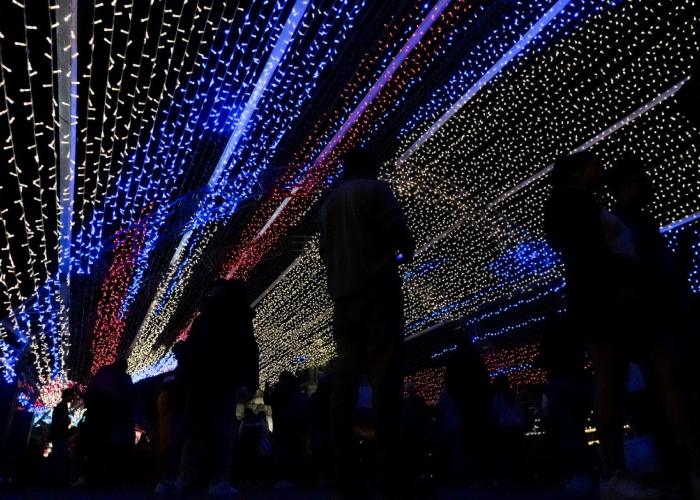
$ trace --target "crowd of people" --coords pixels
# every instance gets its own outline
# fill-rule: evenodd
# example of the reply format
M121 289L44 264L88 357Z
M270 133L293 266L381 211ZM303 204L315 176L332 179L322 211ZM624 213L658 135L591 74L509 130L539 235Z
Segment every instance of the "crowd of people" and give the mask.
M491 378L469 338L461 338L445 369L445 389L434 404L426 405L414 382L404 383L402 351L404 343L403 294L399 265L412 261L416 246L399 203L387 183L378 180L380 163L368 149L356 148L347 153L344 162L345 181L329 195L319 214L319 250L328 273L328 289L334 303L333 334L338 354L310 396L295 374L283 371L275 383L264 385L264 407L271 409L271 420L248 404L258 386L258 353L245 283L238 281L217 281L202 304L187 340L172 348L179 367L164 379L154 426L158 453L156 494L184 493L205 479L210 495L234 495L231 479L272 484L277 488L291 488L309 484L328 484L338 499L366 499L378 491L385 498L410 498L425 494L424 487L441 480L463 484L508 483L528 480L525 435L533 426L533 410L524 406L505 373ZM559 469L570 490L592 489L599 484L602 500L662 498L662 492L639 481L628 472L624 449L624 424L636 401L630 385L632 365L666 411L657 418L676 434L656 439L660 455L674 456L679 442L695 494L700 496L700 443L694 394L683 350L695 341L696 313L685 290L678 265L646 209L654 194L643 163L630 157L606 171L597 155L585 151L559 157L550 176L553 188L545 209L545 233L565 264L567 314L551 313L545 322L541 359L548 376L541 419L562 459ZM123 359L99 370L84 395L86 414L74 449L80 475L96 486L118 475L134 442L133 388ZM56 458L68 456L67 406L76 395L68 391L55 411L52 437ZM601 452L599 481L585 433L591 409ZM587 355L591 362L594 384L585 368ZM242 415L235 415L238 404L248 405ZM607 204L601 203L607 185Z

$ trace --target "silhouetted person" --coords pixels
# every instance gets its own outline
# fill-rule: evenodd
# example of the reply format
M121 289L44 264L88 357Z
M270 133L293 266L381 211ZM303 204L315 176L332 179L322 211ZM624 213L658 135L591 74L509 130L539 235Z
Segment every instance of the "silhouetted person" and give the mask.
M653 218L647 210L653 199L653 187L642 163L635 158L628 158L615 165L608 177L608 184L617 202L613 211L630 230L640 265L640 281L638 297L630 309L630 323L637 332L641 349L640 365L644 370L652 398L660 395L668 418L687 452L693 473L693 480L700 496L700 434L697 429L696 407L691 391L690 383L691 379L682 348L682 341L697 334L697 327L693 322L688 292L673 255Z
M461 439L458 444L451 442L452 454L455 458L453 473L455 481L461 482L470 479L476 483L482 483L491 479L492 471L491 460L483 458L489 456L491 440L493 433L493 421L490 416L491 380L482 356L475 350L470 337L466 332L458 332L457 348L448 359L445 372L445 387L452 401L446 400L444 405L448 406L453 402L457 409L461 425L459 433ZM458 433L456 428L452 430L455 440ZM465 477L465 472L469 472L470 478ZM456 446L462 446L460 451ZM475 429L479 432L470 432Z
M67 484L69 479L69 452L68 447L70 435L70 431L69 427L71 422L69 409L71 404L75 399L75 392L71 389L66 389L62 391L62 399L53 410L51 427L49 434L49 439L52 443L51 463L52 481L62 485Z
M275 486L279 489L289 488L300 479L301 470L300 457L301 440L305 430L302 422L305 418L310 418L310 406L307 406L307 397L300 392L300 385L296 376L290 372L285 371L280 374L279 382L272 388L267 386L265 392L265 404L271 406L273 423L273 446L277 467L277 475L279 480Z
M523 458L524 438L526 427L526 420L524 408L520 400L511 387L507 375L499 374L492 382L491 413L497 427L496 435L497 461L499 465L497 473L502 480L510 481L514 479L523 479Z
M110 365L104 366L99 369L86 389L84 400L86 411L84 428L86 448L86 482L89 487L103 487L122 478L129 463L129 455L135 441L135 430L133 416L133 383L127 372L128 365L125 359L119 357Z
M605 499L623 496L630 498L650 498L658 494L626 474L623 441L624 400L629 365L629 359L625 349L639 340L639 333L631 328L629 311L639 294L639 264L630 229L621 222L619 218L601 206L595 196L603 188L605 177L602 163L592 152L581 152L557 158L551 176L553 190L545 208L545 229L550 245L559 252L565 265L567 311L572 325L586 342L595 377L594 416L602 453L604 470L601 480L601 497Z
M356 404L363 365L369 366L373 388L373 408L377 443L379 476L389 489L398 482L397 457L399 446L398 426L402 391L403 304L402 283L398 270L399 255L405 261L412 261L415 245L402 210L389 185L378 180L381 162L367 149L357 148L347 152L344 161L345 181L328 197L319 214L320 253L328 272L328 288L335 305L333 325L338 357L333 376L334 384L331 405L331 432L337 485L342 494L347 494L357 486L357 461L353 451L353 435L352 410Z
M330 432L330 404L332 388L332 380L328 375L324 375L319 379L316 391L311 396L310 401L313 414L313 423L311 437L312 456L313 460L315 479L321 482L324 482L329 479L329 473L331 469Z
M227 481L231 467L234 434L235 412L240 387L257 388L258 382L259 352L253 330L253 312L248 303L248 291L245 282L237 280L217 280L200 306L200 314L194 321L186 343L186 351L183 355L182 365L178 367L178 376L182 376L187 388L183 431L178 438L178 443L184 442L178 478L174 483L169 483L177 470L170 470L168 483L176 493L186 490L191 484L197 472L202 441L206 443L205 450L211 457L210 494L235 494L236 490Z
M257 472L259 461L259 451L263 426L263 422L257 414L255 414L252 408L245 408L244 415L238 430L239 446L237 453L239 460L241 477L250 480L257 479Z
M178 367L175 371L168 374L164 379L160 394L157 400L158 414L158 454L157 475L161 481L156 490L165 490L164 493L168 493L171 487L168 481L168 471L176 470L180 462L181 447L176 444L177 434L183 432L186 392L187 388L182 373L182 366L187 347L185 341L179 341L172 348L172 352L178 363Z
M552 313L545 320L540 352L540 361L547 374L547 387L545 391L553 433L563 455L562 471L569 480L566 488L573 491L585 491L593 488L592 467L585 431L591 408L592 390L592 380L585 374L585 343L578 331L570 329L562 314Z
M422 478L425 467L427 448L427 439L428 421L429 415L428 408L423 398L417 394L417 388L415 382L411 381L406 384L406 396L403 402L402 422L403 426L403 447L405 455L404 459L407 465L406 471L410 481L414 482Z

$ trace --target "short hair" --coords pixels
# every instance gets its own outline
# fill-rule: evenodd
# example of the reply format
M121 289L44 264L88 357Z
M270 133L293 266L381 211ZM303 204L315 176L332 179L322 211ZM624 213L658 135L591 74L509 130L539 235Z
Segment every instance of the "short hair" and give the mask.
M249 293L247 284L245 281L237 279L217 279L211 284L210 290L221 287L224 288L224 294L227 298L241 300L248 300L248 295Z
M375 153L371 149L364 147L355 147L348 150L343 157L343 165L344 175L348 176L378 173L381 167L381 163Z
M586 166L600 161L597 155L587 150L575 153L564 155L557 158L554 164L550 177L551 184L556 187L563 185L574 180L573 174L574 172L583 170Z
M639 158L631 156L627 156L616 163L610 170L606 176L606 182L611 191L617 192L626 184L632 180L646 174L646 168L644 164Z

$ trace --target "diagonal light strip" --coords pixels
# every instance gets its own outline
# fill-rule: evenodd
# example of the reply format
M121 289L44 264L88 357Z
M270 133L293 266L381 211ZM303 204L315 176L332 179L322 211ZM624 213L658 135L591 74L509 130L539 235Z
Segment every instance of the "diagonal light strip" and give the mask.
M589 148L630 123L676 93L689 78L688 76L652 100L595 136L585 143L573 150L572 154ZM485 205L487 209L492 209L505 200L548 174L554 165L550 164ZM434 238L416 250L416 257L435 244L452 233L471 218L467 216L459 220L439 234ZM700 218L700 212L696 212L660 228L661 234L669 231ZM278 279L255 300L254 304L259 303L291 270L299 262L298 258L286 269Z
M525 49L528 45L572 0L559 0L538 20L502 58L498 61L446 112L412 145L406 150L396 162L397 166L403 163L443 125L477 93L483 87L487 84L514 58ZM445 8L448 2L443 0L435 6L429 15L406 44L397 58L402 57L402 62L409 53L404 51L419 33L421 38L427 29L423 28L427 21L433 22L437 17L434 10L444 3L440 12ZM287 196L260 231L258 237L263 235L289 202L291 198ZM352 124L346 127L347 121L315 161L326 157L332 143L334 148L342 137L337 137L341 133L345 134ZM375 97L381 88L376 85L371 88L366 97L350 117L348 121L357 113L356 120L369 103L365 104L367 98L373 91ZM377 83L379 83L388 71L393 67L391 74L395 71L394 62L390 65ZM274 286L262 293L256 300L256 305ZM295 261L282 274L286 275L299 261ZM227 275L230 279L237 270L235 266ZM292 191L293 195L298 191L299 187L295 187ZM419 40L414 42L412 48L416 46ZM425 249L421 247L416 255ZM448 229L448 231L456 229L456 227ZM280 283L278 278L274 284Z
M346 120L331 140L311 164L320 165L340 142L347 133L354 125L389 81L400 66L422 39L452 0L440 0L432 9L401 49L397 55L386 68L377 81L368 91L362 100ZM277 209L259 232L258 238L265 233L291 200L291 196L285 198ZM291 190L291 195L296 194L301 187L297 186ZM229 278L238 269L234 268L229 274Z
M681 87L689 78L689 77L682 80L655 98L590 139L583 144L571 151L571 153L575 153L588 149L641 116L677 92ZM486 205L486 209L490 210L505 200L523 189L547 175L554 168L552 163L526 179L490 202ZM418 255L457 229L471 218L469 215L459 220L416 251L416 255Z
M240 141L270 81L276 72L285 55L287 49L296 33L302 19L310 4L310 0L297 0L291 12L275 45L247 103L207 185L211 189L215 189L222 179L229 161ZM177 265L182 254L188 246L193 232L192 226L183 236L170 262L170 267ZM144 319L140 331L157 308L157 300L153 300ZM137 344L140 335L137 335L131 343L130 350ZM165 275L170 276L171 272Z
M247 103L237 122L236 126L227 144L207 185L209 189L214 190L221 181L232 155L239 144L262 97L270 81L276 72L282 60L291 41L296 33L302 19L310 4L310 0L297 0L275 45ZM171 260L171 265L178 261L179 257L187 246L193 230L189 229L183 236L179 245Z
M455 114L514 59L518 55L526 48L528 44L536 38L539 34L572 0L559 0L520 38L506 54L502 57L456 102L415 142L397 160L396 165L398 166L407 161L407 159L431 137Z

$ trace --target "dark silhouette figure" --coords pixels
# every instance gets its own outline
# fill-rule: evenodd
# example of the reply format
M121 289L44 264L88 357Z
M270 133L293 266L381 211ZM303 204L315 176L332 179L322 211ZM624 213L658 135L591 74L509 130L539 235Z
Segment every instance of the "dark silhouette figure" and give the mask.
M497 427L496 434L496 444L498 468L496 473L499 479L505 481L522 480L524 476L524 441L526 426L526 416L522 403L511 387L507 375L499 374L492 382L491 413Z
M475 483L482 483L492 479L493 471L491 466L492 460L485 458L491 456L491 444L494 431L492 419L490 415L491 387L491 380L482 356L475 350L469 337L465 332L460 332L457 341L457 348L447 362L445 374L445 388L447 393L442 404L448 410L447 421L449 425L448 443L451 450L453 480L457 482L471 481ZM453 403L456 408L460 425L449 417L450 407Z
M170 488L168 482L168 471L177 470L180 461L181 447L177 447L176 440L178 434L183 432L186 392L187 388L181 375L183 359L187 349L185 341L179 341L172 347L172 352L178 362L178 368L165 377L157 400L158 414L158 452L157 475L161 480L156 491L165 489L164 493L168 493Z
M403 298L398 267L399 260L407 262L413 258L415 245L402 210L389 185L378 180L380 162L369 150L358 148L347 152L344 161L345 181L328 197L319 214L320 253L328 272L328 289L335 304L333 326L338 355L333 378L334 385L331 401L331 435L337 486L344 496L357 487L357 460L353 449L354 443L352 415L357 402L359 386L364 366L368 365L373 387L373 410L377 444L377 462L380 481L387 486L398 483L399 419L402 389Z
M311 417L311 408L308 396L300 391L299 379L290 372L286 371L280 374L279 382L271 389L268 384L265 393L265 404L272 406L273 430L273 445L277 468L277 475L279 480L275 487L279 489L288 488L304 480L305 470L307 463L305 451L310 429Z
M81 430L81 442L85 443L86 466L85 470L87 486L93 488L106 487L122 479L129 462L129 455L135 442L135 430L133 416L133 383L127 372L127 363L125 359L119 358L112 363L99 369L88 386L84 396L85 412L85 423Z
M69 480L69 440L71 436L69 428L71 422L69 410L71 404L76 398L75 392L71 389L62 390L62 399L53 410L51 426L48 439L52 442L52 452L50 458L50 481L57 484L66 485Z
M259 464L261 439L263 428L263 420L250 408L245 408L244 415L238 430L239 448L237 452L240 476L248 480L254 480L258 479L258 472Z
M428 408L423 398L418 395L415 382L411 381L406 384L406 396L403 401L402 418L404 459L407 465L406 471L410 481L414 483L421 479L425 470L427 453L427 437L429 413Z
M623 441L623 426L626 385L629 369L629 346L640 343L642 332L635 330L631 321L635 304L639 296L641 271L631 231L617 216L602 207L596 199L596 194L603 189L605 178L602 162L590 151L559 157L555 163L551 179L554 188L545 208L545 230L551 246L559 252L565 265L567 309L572 325L586 342L595 377L594 416L602 453L604 470L600 485L601 498L606 499L621 495L630 498L651 498L657 493L626 474Z
M259 352L253 330L253 312L248 303L248 291L245 282L237 280L219 280L214 283L209 295L204 299L200 307L200 314L193 323L177 373L185 385L185 408L183 430L179 432L175 446L183 447L177 480L172 484L172 479L177 472L176 464L171 464L164 488L159 483L158 492L165 493L171 489L178 493L189 488L198 470L202 447L210 457L211 468L209 492L213 494L232 494L237 492L227 481L230 472L233 453L235 414L238 394L241 387L254 388L258 387L258 374Z
M697 429L697 410L690 385L691 378L682 347L697 334L687 287L684 283L676 261L664 238L659 232L658 225L646 209L653 201L653 187L650 179L645 172L645 166L636 158L628 158L615 165L608 177L608 184L617 202L613 211L630 230L638 258L641 277L638 296L630 308L630 322L642 341L640 352L632 352L640 357L638 363L643 368L645 378L653 390L651 396L662 401L667 417L688 454L695 482L700 478L700 434ZM657 442L664 450L663 441L657 434ZM673 458L673 452L665 454Z
M311 396L310 401L313 414L313 423L311 433L311 442L314 478L317 482L323 483L330 478L331 464L330 423L330 405L332 389L332 381L329 375L324 375L319 379L317 389Z
M585 344L583 338L574 330L569 327L563 315L551 312L545 320L540 352L540 360L542 367L547 373L547 387L545 393L548 403L548 417L552 425L552 432L559 447L558 451L561 456L561 471L568 480L567 489L575 491L585 491L593 488L592 465L585 430L592 403L592 380L585 374Z

